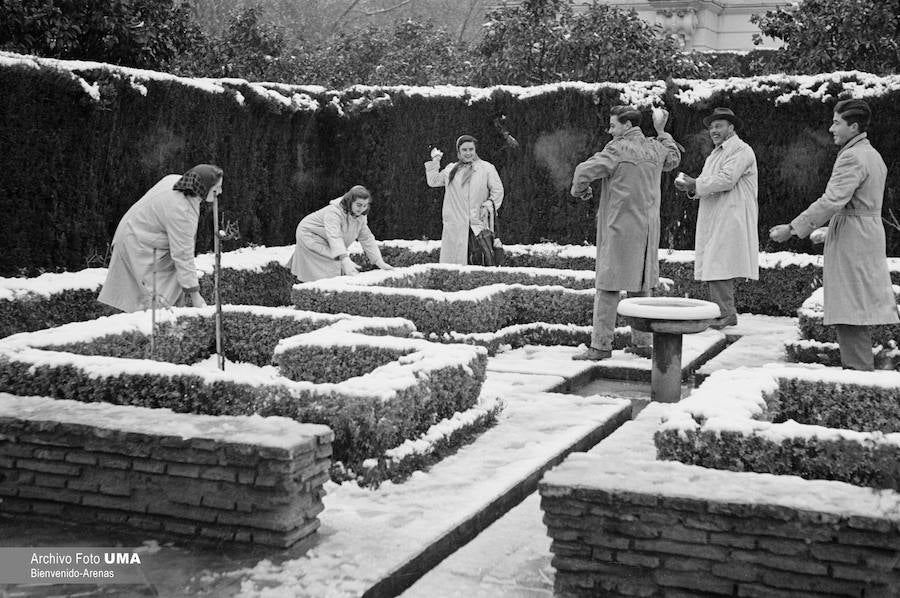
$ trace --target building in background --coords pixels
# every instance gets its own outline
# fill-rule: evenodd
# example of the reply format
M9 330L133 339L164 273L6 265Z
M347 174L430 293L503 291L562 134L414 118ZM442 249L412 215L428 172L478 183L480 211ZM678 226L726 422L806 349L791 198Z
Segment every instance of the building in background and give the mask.
M775 48L782 45L779 39L765 38L763 45L753 45L753 35L761 32L750 20L750 16L789 5L791 1L779 0L595 0L599 3L626 9L633 9L649 23L659 25L665 32L675 34L683 40L685 50L712 51L746 51L762 48ZM575 0L575 5L588 5L594 0ZM518 2L506 2L513 5Z

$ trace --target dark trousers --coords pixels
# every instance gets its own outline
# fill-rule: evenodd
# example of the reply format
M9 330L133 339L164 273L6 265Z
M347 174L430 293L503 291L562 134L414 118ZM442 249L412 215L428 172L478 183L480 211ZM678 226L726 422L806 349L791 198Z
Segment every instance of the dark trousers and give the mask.
M736 315L734 296L734 279L727 279L725 280L712 280L708 282L710 300L719 306L722 318Z
M874 356L872 350L872 336L869 327L864 325L836 324L836 330L840 351L842 367L846 369L869 371L874 370Z

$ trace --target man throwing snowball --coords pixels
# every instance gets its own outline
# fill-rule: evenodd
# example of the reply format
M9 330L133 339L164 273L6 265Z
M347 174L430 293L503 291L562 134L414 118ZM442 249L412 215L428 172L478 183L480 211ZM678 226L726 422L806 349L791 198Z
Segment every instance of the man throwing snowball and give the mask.
M640 128L641 112L631 106L616 106L611 109L608 131L613 137L603 150L577 166L574 172L571 195L586 201L592 197L591 181L602 179L601 194L596 219L596 274L591 347L572 359L597 361L610 358L620 292L624 290L631 296L647 296L659 283L658 251L660 230L660 181L662 172L671 171L680 164L681 152L671 135L664 131L669 112L654 108L653 123L658 138L646 138ZM649 357L651 334L633 331L630 351Z

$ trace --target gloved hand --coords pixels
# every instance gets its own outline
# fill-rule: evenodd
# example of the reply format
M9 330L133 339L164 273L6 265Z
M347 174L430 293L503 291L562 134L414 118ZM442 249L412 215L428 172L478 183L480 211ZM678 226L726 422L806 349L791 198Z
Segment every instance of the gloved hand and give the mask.
M432 160L438 160L438 161L442 158L443 154L443 152L437 148L436 147L431 149L430 155Z

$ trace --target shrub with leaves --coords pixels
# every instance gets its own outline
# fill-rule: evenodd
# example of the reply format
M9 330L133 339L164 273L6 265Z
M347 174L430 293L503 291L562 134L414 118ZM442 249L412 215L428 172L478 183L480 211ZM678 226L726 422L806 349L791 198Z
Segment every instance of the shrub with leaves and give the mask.
M897 73L900 68L900 9L896 0L804 0L750 18L762 32L754 35L754 43L761 44L763 36L784 40L785 45L780 52L781 61L789 73L813 73L846 70L859 70L879 74Z

